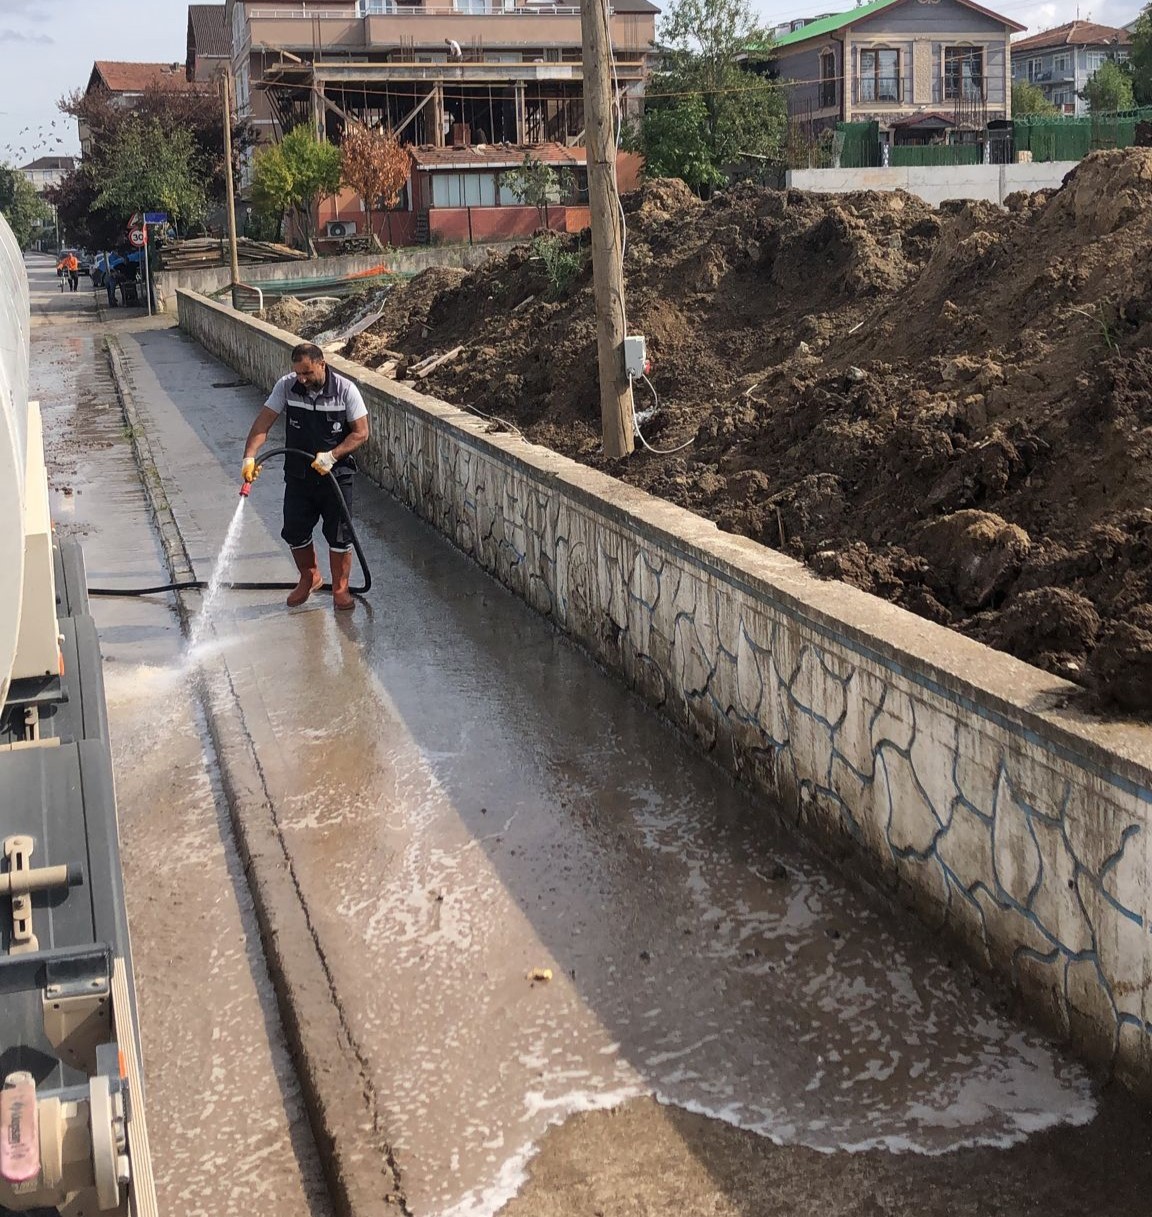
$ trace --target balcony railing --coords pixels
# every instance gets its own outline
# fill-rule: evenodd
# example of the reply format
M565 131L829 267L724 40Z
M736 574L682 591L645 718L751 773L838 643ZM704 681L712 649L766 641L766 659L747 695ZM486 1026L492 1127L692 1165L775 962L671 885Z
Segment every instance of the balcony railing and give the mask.
M897 77L893 78L866 76L856 79L853 83L853 99L855 104L899 104L903 98L903 80Z
M971 102L988 100L988 84L986 79L946 79L942 81L936 81L934 87L934 102L953 102L960 100Z

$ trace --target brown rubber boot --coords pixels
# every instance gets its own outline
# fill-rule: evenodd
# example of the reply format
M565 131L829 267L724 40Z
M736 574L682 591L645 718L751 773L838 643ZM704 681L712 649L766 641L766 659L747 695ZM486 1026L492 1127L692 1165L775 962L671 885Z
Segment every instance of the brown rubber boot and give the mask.
M332 592L334 607L338 610L352 610L355 606L355 601L348 589L352 563L352 552L330 552Z
M300 574L299 582L288 596L286 602L288 607L297 607L305 603L313 592L322 588L323 580L318 568L317 558L314 546L310 544L306 547L290 550Z

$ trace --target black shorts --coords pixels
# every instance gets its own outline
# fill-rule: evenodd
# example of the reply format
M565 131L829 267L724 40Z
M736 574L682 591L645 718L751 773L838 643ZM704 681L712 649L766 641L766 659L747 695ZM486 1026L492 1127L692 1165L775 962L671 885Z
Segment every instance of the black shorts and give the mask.
M313 532L318 521L323 519L323 534L331 550L337 552L349 551L352 547L351 532L340 508L332 480L337 477L346 505L351 505L354 473L320 475L310 470L304 477L285 477L285 486L282 537L292 549L301 548L311 543Z

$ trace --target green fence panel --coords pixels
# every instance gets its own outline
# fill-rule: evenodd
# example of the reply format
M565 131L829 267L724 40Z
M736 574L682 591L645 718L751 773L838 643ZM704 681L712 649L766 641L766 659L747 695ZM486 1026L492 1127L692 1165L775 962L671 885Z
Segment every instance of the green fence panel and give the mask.
M1152 107L1133 111L1077 117L1061 117L1041 116L1013 120L1016 151L1032 151L1033 161L1073 161L1082 159L1093 150L1130 147L1134 144L1136 127L1139 122L1152 120Z
M881 164L881 158L878 122L837 123L835 145L839 153L840 168L859 168L876 167Z
M893 145L889 151L889 164L894 167L909 167L976 165L982 162L983 152L980 145Z

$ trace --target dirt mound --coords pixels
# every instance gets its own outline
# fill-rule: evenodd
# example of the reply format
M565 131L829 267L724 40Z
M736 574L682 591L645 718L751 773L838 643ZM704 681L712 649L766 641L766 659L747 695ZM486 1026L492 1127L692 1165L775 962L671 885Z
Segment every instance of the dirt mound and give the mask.
M688 448L671 456L642 451L626 463L610 464L601 456L589 250L581 236L535 242L474 272L429 272L392 292L383 319L348 352L368 363L385 346L413 360L463 346L423 383L433 394L509 418L532 438L717 520L720 525L791 553L814 567L1081 682L1130 711L1152 714L1152 683L1130 676L1152 662L1152 624L1131 624L1152 596L1152 299L1152 150L1134 149L1089 156L1056 192L1014 196L1006 208L964 201L935 209L903 193L824 196L740 186L702 204L679 182L653 182L626 200L629 329L647 336L658 403L638 385L637 409L653 409L642 430L654 449Z
M302 302L293 296L284 296L275 300L266 308L256 314L258 318L290 333L302 336L302 330L309 313Z
M375 368L382 361L384 348L421 340L430 330L428 314L442 294L458 287L467 276L467 272L454 268L430 268L389 292L384 301L381 317L370 329L353 339L344 353L345 357Z

